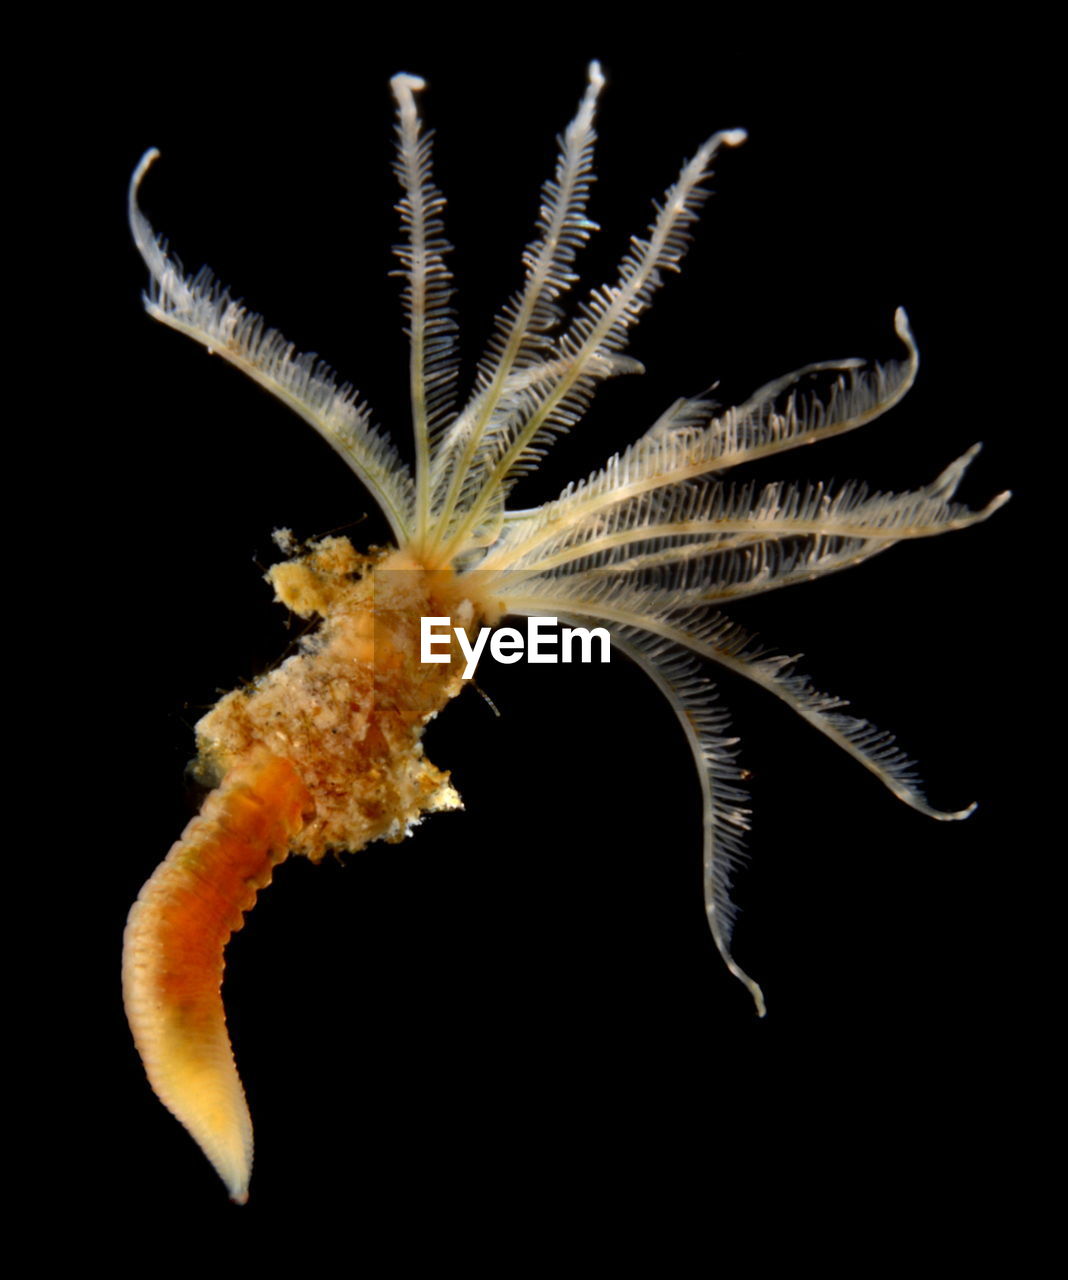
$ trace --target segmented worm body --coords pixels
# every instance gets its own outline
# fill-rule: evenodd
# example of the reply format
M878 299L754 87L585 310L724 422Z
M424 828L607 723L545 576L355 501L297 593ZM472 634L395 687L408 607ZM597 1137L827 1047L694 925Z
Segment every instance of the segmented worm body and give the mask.
M312 805L309 794L290 760L255 752L229 771L143 889L130 913L124 941L123 991L128 1018L150 1082L162 1102L188 1128L238 1202L245 1201L252 1156L252 1124L226 1031L221 995L224 947L254 904L258 891L270 883L274 866L286 856Z
M220 779L202 808L143 889L129 916L124 945L123 990L128 1018L151 1084L162 1101L191 1132L237 1201L246 1200L252 1153L252 1127L226 1030L221 995L224 947L280 861L293 850L318 861L330 850L358 850L374 839L401 839L424 812L460 804L447 778L422 757L422 727L462 686L454 663L418 666L419 618L425 614L454 618L459 626L475 624L474 604L456 590L455 575L422 573L402 553L361 558L344 539L327 539L299 560L277 565L270 575L280 599L301 616L319 615L324 623L300 653L263 678L253 690L230 693L198 726L201 766Z

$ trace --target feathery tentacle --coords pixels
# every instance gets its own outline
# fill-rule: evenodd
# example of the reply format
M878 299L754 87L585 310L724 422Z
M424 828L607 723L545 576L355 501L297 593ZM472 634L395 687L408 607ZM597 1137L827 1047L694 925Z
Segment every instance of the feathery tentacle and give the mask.
M496 437L508 438L516 430L524 393L539 383L563 375L563 360L545 356L553 348L548 334L560 322L558 300L575 282L572 263L596 226L586 215L595 138L594 123L597 102L605 81L598 62L589 65L587 88L576 114L564 134L554 176L544 185L538 221L539 238L524 250L525 282L522 293L509 302L497 320L494 336L479 367L474 396L442 440L433 462L438 486L444 489L438 516L439 537L447 536L459 499L463 511L471 503L499 451Z
M706 914L713 939L730 973L748 989L761 1018L766 1011L762 989L734 960L730 947L736 913L730 894L732 873L744 860L744 834L749 828L748 799L735 758L736 738L729 736L726 713L718 706L713 685L702 673L700 664L683 648L637 629L618 627L612 629L613 643L632 658L661 690L674 711L693 755L702 791L703 879Z
M488 508L524 470L534 467L544 451L546 436L567 430L583 414L596 378L606 363L618 358L628 332L647 309L666 272L677 270L689 242L689 232L706 193L700 184L709 175L713 159L721 148L740 145L746 137L743 129L719 132L706 142L684 167L658 207L646 240L635 237L621 265L617 284L594 290L568 331L561 336L556 348L565 361L562 373L547 386L529 395L526 410L500 446L493 466L448 547L456 548Z
M409 379L416 458L416 512L413 540L419 546L426 540L430 521L431 451L437 433L441 430L450 411L457 372L455 325L450 306L452 276L444 261L449 248L441 215L446 200L434 184L432 172L432 135L423 133L414 94L426 87L421 77L398 73L390 82L397 106L397 152L395 170L404 194L397 207L408 239L395 250L406 282L405 301L410 348Z
M332 370L313 353L298 354L294 346L220 286L206 267L192 277L183 276L180 264L168 254L165 242L158 237L139 207L138 194L144 175L160 153L152 148L142 158L129 182L128 215L133 238L152 276L150 291L144 298L146 310L154 318L188 336L236 366L311 424L346 461L375 498L400 543L409 536L413 498L411 478L390 440L372 427L369 413L350 384L339 384Z

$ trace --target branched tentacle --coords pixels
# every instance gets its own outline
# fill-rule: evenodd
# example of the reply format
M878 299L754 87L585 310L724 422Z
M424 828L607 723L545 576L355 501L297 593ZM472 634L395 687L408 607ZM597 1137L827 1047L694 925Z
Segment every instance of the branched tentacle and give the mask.
M576 279L571 269L574 258L596 226L585 215L592 172L595 109L604 81L598 62L589 66L588 86L577 113L565 132L554 176L544 186L538 222L539 238L524 251L525 283L520 297L511 300L499 318L486 356L480 364L475 394L442 439L433 461L436 484L442 491L437 519L439 540L448 536L458 503L461 511L468 509L501 447L498 441L510 439L519 428L527 391L537 383L563 375L563 360L545 358L550 332L560 320L557 301Z
M766 1013L762 988L735 962L730 949L736 913L730 894L732 875L744 859L744 836L749 827L748 799L736 761L735 748L738 740L730 735L726 714L717 703L714 685L703 675L699 661L680 646L629 627L614 627L612 633L614 644L639 664L666 697L678 719L692 753L702 790L703 878L706 915L713 938L727 968L748 990L761 1017Z
M432 177L432 135L423 133L415 97L426 85L419 76L399 74L390 81L398 112L396 173L404 194L398 206L407 239L396 251L405 281L404 298L410 344L409 384L416 455L416 512L413 539L419 545L426 539L430 519L431 449L450 412L457 373L455 323L450 304L452 278L444 259L451 246L445 237L442 214L445 202Z
M390 440L372 426L370 413L350 384L339 384L332 370L312 353L301 354L279 333L220 286L205 267L193 277L184 276L180 264L168 254L165 242L154 232L138 205L138 192L145 173L160 154L154 148L143 156L130 182L127 211L133 238L151 274L150 292L145 297L145 308L152 317L186 335L233 364L313 426L343 458L369 490L384 513L398 542L406 542L412 518L413 488L410 476Z
M635 589L625 593L607 584L600 594L581 585L571 592L567 580L561 580L555 595L546 591L528 597L518 593L507 600L507 607L521 614L568 614L584 621L630 628L678 645L760 685L786 703L811 724L872 772L892 793L911 807L938 820L960 820L974 812L975 803L956 811L941 811L929 805L920 789L916 764L897 746L893 735L879 730L865 720L841 713L846 701L816 691L806 677L795 672L796 656L775 655L757 644L745 630L722 615L700 608L687 611L655 600L650 593Z

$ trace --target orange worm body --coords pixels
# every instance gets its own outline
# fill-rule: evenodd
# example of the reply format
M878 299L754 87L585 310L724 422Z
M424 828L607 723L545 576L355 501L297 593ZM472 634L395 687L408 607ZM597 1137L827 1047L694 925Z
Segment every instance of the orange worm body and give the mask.
M459 588L452 572L425 573L399 552L359 557L345 539L333 538L312 545L307 554L275 566L268 575L280 600L301 617L319 616L320 628L302 639L301 652L245 689L228 694L197 726L202 772L222 780L141 892L128 917L122 978L127 1016L150 1082L158 1097L195 1138L239 1204L247 1199L252 1157L252 1124L228 1037L221 994L224 948L278 865L291 851L319 861L331 850L360 850L374 839L399 840L426 812L460 805L447 777L422 756L423 725L461 688L460 658L425 667L418 666L419 618L438 615L469 625L489 606L470 600L471 582Z
M236 1202L247 1200L252 1154L252 1126L226 1029L221 993L225 945L254 904L258 891L270 883L274 866L284 859L311 806L311 797L290 761L261 752L230 770L142 890L129 915L124 942L123 988L126 1013L150 1081L161 1101L182 1122L208 1156Z

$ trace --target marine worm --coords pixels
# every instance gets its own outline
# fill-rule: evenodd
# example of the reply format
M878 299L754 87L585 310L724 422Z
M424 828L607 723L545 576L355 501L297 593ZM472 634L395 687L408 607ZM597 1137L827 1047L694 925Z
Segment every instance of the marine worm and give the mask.
M454 399L459 372L443 209L416 100L424 82L408 73L394 77L404 290L415 467L408 467L356 394L313 356L302 355L203 272L187 278L139 209L138 189L157 152L147 152L130 183L129 214L133 235L151 275L148 312L233 364L297 412L334 447L380 506L395 545L359 555L345 538L325 538L296 549L284 530L278 542L292 557L268 573L278 600L301 618L318 621L294 656L247 688L227 695L197 726L199 767L217 786L140 894L126 929L123 983L129 1021L153 1089L199 1143L237 1202L247 1199L252 1155L251 1122L227 1035L220 993L224 947L282 857L362 850L371 840L401 841L425 813L460 806L452 782L423 756L422 730L472 674L455 640L505 617L552 617L577 628L600 629L653 680L673 708L702 785L704 906L713 943L763 1015L763 992L731 955L731 875L740 862L750 814L734 738L706 672L709 663L747 680L788 705L915 810L946 821L966 817L973 806L942 812L927 803L914 765L892 738L811 685L792 658L772 652L719 610L733 602L857 565L894 545L968 527L991 516L1008 494L975 511L953 500L977 445L910 492L879 492L858 483L734 483L733 468L860 428L894 407L914 385L919 357L905 311L895 312L900 357L880 365L852 357L807 364L725 409L708 394L673 400L653 423L594 472L538 507L509 507L512 488L581 417L603 380L644 371L623 349L659 287L681 264L716 157L746 140L740 128L714 134L698 149L656 206L645 236L631 238L614 282L593 290L569 318L562 301L577 279L574 260L596 227L588 215L596 110L604 79L595 62L542 200L518 290L503 308L465 404ZM445 663L421 660L421 620L432 619L454 640Z

